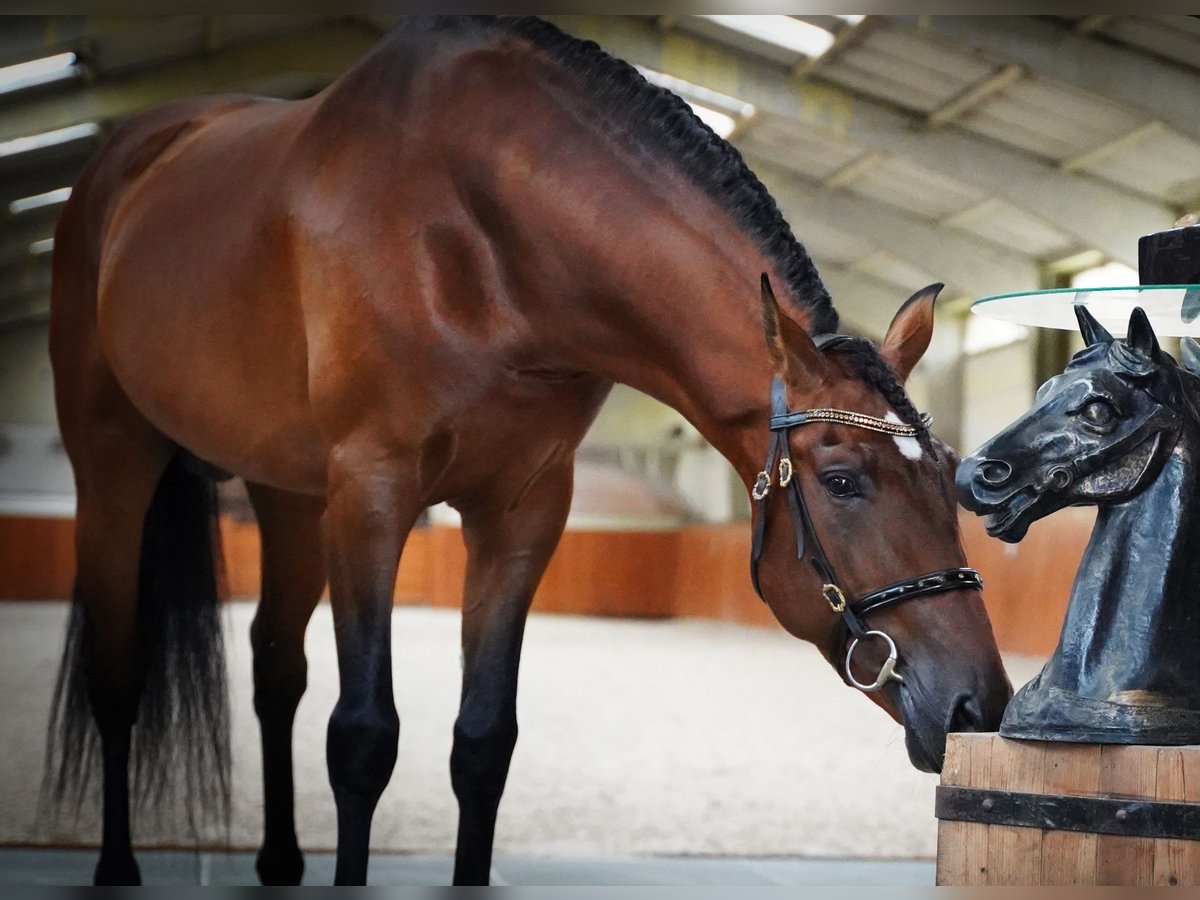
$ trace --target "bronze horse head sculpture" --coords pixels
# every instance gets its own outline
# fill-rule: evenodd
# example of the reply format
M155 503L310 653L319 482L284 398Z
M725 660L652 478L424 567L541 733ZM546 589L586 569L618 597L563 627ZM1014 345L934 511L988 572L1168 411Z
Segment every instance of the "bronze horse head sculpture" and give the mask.
M1111 743L1194 743L1200 740L1200 681L1193 661L1200 637L1196 590L1200 580L1200 516L1195 514L1200 443L1200 379L1162 350L1143 310L1132 311L1126 340L1116 340L1082 305L1075 310L1086 345L1061 373L1040 386L1033 409L961 462L956 478L961 503L986 518L987 532L1006 541L1019 542L1032 522L1068 505L1097 505L1097 522L1075 579L1058 647L1039 676L1015 694L999 730L1008 737ZM1184 339L1185 359L1196 360L1195 343Z

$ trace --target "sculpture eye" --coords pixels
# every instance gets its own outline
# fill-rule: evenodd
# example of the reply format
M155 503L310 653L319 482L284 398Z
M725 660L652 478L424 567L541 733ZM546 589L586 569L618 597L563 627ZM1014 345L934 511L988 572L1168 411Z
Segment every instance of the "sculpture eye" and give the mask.
M849 497L858 494L857 488L853 480L849 477L843 474L833 474L826 477L824 481L827 490L833 497Z
M1102 428L1109 426L1116 420L1117 414L1111 403L1102 399L1094 399L1086 404L1081 411L1082 416L1088 424Z

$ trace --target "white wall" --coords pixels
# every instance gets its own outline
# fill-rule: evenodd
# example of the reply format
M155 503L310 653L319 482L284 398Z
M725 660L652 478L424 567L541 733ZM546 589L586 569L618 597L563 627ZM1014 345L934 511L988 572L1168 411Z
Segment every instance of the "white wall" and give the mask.
M73 477L59 436L55 418L52 377L47 349L47 325L41 324L0 332L0 514L21 515L70 516L74 511Z

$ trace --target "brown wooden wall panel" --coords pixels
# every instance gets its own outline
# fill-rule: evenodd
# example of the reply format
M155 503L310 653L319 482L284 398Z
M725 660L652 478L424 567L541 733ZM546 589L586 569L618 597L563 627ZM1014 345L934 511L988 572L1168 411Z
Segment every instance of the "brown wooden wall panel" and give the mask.
M536 610L618 616L691 616L758 625L773 625L774 617L753 591L748 577L749 528L744 522L648 532L567 531L534 601ZM1090 509L1067 509L1035 525L1021 545L1007 545L986 536L980 519L964 513L961 519L967 559L983 573L986 582L985 599L1002 649L1046 656L1055 647L1071 583L1094 519ZM68 597L74 576L73 520L0 517L0 599L43 599ZM467 558L457 528L438 526L412 533L401 561L395 594L397 602L459 607ZM231 596L255 597L259 594L259 540L255 525L226 519L221 524Z
M74 520L58 518L0 517L0 600L64 599L71 596L75 571Z
M1034 524L1020 544L1008 544L987 536L982 518L963 512L959 518L968 563L979 570L985 582L984 596L998 644L1003 650L1047 657L1056 647L1071 587L1094 523L1095 514L1092 508L1067 508Z
M675 574L678 568L679 531L642 532L566 531L534 597L534 610L604 616L663 617L675 615ZM458 607L462 602L467 556L459 528L436 525L429 530L430 603L435 606Z
M676 615L708 618L754 625L773 625L776 621L771 611L753 590L749 575L750 529L746 523L696 526L681 531L678 574L675 595Z
M259 596L261 580L261 544L256 524L222 518L221 531L229 596L236 598L253 598ZM416 530L410 535L398 573L394 596L397 603L426 603L429 595L428 553L429 535L428 530Z

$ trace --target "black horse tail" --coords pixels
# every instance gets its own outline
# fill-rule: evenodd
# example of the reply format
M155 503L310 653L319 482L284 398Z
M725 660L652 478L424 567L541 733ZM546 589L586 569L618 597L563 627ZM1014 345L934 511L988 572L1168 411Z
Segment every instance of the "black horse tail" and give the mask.
M215 824L228 834L230 811L230 731L220 607L224 576L217 524L217 500L214 482L193 470L185 453L177 453L162 475L145 518L140 554L137 606L138 652L144 680L131 744L131 801L139 813L149 813L161 824L166 813L184 812L189 833L198 838L204 825ZM53 702L47 744L43 799L58 805L74 797L76 813L98 781L99 739L89 700L86 674L89 666L102 667L105 661L89 659L90 619L76 588Z

